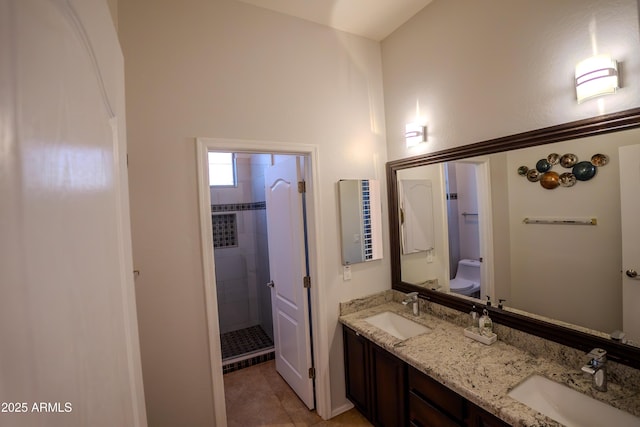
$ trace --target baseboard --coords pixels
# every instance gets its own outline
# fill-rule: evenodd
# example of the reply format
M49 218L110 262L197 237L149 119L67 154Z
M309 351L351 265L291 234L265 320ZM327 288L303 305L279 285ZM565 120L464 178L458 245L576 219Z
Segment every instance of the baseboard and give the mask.
M351 402L347 401L345 404L337 408L332 409L331 418L333 418L354 408L354 406Z

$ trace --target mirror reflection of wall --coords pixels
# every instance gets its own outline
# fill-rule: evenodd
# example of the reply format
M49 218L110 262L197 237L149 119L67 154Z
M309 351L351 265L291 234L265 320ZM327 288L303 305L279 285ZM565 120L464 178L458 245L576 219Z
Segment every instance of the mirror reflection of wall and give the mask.
M380 259L382 258L382 234L380 188L378 180L339 180L338 185L340 209L342 252L342 265L347 265Z

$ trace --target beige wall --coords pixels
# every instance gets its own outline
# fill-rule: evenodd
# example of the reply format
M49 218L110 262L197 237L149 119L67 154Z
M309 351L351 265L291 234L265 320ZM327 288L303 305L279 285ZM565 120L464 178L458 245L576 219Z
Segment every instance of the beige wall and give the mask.
M382 42L382 54L388 153L390 160L462 145L597 115L603 112L619 111L640 105L640 85L636 84L640 70L640 54L637 5L636 0L545 0L490 0L481 2L458 0L435 0L394 33ZM575 64L593 53L592 40L599 53L609 53L621 63L623 88L615 95L577 105L572 84ZM422 147L410 150L406 149L403 140L405 123L416 121L416 116L427 125L429 142Z
M323 287L330 354L331 407L335 409L345 405L341 330L337 322L339 302L390 288L388 259L352 266L353 280L342 282L338 224L337 181L342 178L375 178L384 183L386 148L379 44L238 2L226 0L160 0L128 0L119 3L119 32L125 58L132 226L135 268L141 270L136 285L145 389L150 426L212 426L212 399L197 205L195 136L318 144L320 148L319 172L320 212L324 282L315 284ZM384 222L384 253L388 253L388 233ZM386 218L386 198L382 212Z
M111 17L114 23L116 30L118 29L118 0L107 0L107 4L111 15Z

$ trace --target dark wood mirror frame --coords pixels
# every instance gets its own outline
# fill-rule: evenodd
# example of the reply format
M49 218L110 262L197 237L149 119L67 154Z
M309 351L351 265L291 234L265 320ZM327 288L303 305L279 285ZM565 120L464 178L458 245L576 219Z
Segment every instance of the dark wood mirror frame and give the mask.
M386 168L388 193L392 288L402 292L418 291L421 298L464 312L469 312L473 305L482 306L483 304L449 294L431 290L402 281L401 276L397 172L404 169L517 149L626 130L640 127L640 107L620 112L604 115L476 143L417 156L388 162ZM495 307L487 307L494 322L537 336L587 352L596 347L607 349L609 359L635 368L640 369L640 348L620 343L613 340L549 322L502 310Z

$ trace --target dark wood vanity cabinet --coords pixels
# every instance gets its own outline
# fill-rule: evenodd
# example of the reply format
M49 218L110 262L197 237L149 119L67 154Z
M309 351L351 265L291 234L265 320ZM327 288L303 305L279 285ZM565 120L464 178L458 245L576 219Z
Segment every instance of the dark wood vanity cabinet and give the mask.
M409 420L411 426L420 427L445 427L466 426L466 400L457 394L433 379L412 367L408 367L408 374L409 396Z
M369 418L370 406L371 408L370 397L369 352L369 341L352 330L343 326L343 339L344 353L346 394L349 399L356 407L360 412Z
M469 426L474 427L510 427L510 424L498 418L492 414L473 404L469 402Z
M407 366L404 362L385 350L348 328L343 327L346 385L347 396L354 404L376 427L397 427L406 425L406 372Z
M343 330L346 390L347 396L361 413L365 415L376 427L401 427L405 426L418 427L508 427L508 424L464 398L445 386L399 359L344 325Z
M478 427L508 427L509 424L489 413L423 373L410 366L408 370L409 400L409 417L410 425L414 427L451 427L455 426Z

